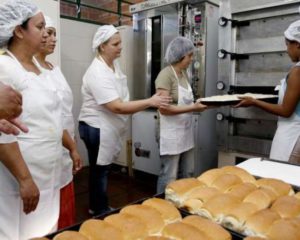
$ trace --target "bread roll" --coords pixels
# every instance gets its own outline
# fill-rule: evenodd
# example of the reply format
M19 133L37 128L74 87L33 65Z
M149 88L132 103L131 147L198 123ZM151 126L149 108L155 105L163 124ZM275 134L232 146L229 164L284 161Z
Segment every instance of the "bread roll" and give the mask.
M254 183L256 182L256 179L250 173L243 169L239 167L235 166L225 166L221 168L222 171L226 173L233 174L239 177L243 182L247 182Z
M176 207L173 204L166 200L158 198L151 198L146 200L141 204L144 205L149 206L157 210L161 215L165 223L166 224L176 222L181 220L182 218L180 213Z
M65 231L63 232L58 234L52 239L55 240L75 240L73 239L80 240L91 240L89 239L80 233L75 231Z
M241 203L227 212L222 221L222 225L230 229L234 230L238 232L242 232L243 231L243 227L245 222L248 217L258 211L259 209L256 204L245 202L241 202Z
M156 210L156 209L146 205L134 204L135 205L130 205L125 207L121 209L120 213L126 213L137 217L141 219L146 225L148 230L148 234L151 235L156 235L160 234L160 233L163 228L165 224L163 219L159 211Z
M222 192L224 192L228 190L230 188L235 185L243 183L242 182L242 181L238 176L231 174L223 174L219 176L212 182L211 186L216 188Z
M283 181L278 179L268 178L263 178L256 181L257 186L261 187L262 188L267 188L272 190L276 193L278 197L286 195L293 195L294 193L294 192L290 184L286 183Z
M266 237L266 234L269 228L272 224L274 222L280 218L279 214L269 209L264 209L255 213L248 217L245 223L243 233L248 236Z
M211 239L202 232L195 227L181 222L177 222L175 223L170 224L166 226L165 226L162 232L162 235L169 238L179 240L209 240Z
M29 240L50 240L48 238L44 237L39 237L41 238L37 237L39 238L33 238Z
M219 176L223 174L223 171L221 169L215 168L213 169L209 169L211 170L206 171L200 175L197 179L202 182L203 182L208 186L210 186L215 179Z
M109 237L110 235L110 239L119 240L125 240L121 230L107 222L100 220L91 219L84 221L80 228L79 232L90 240L106 240L108 235Z
M226 193L230 194L238 198L242 201L245 197L253 191L257 189L256 185L252 184L254 183L247 182L245 183L243 183L236 185L233 186L226 191Z
M123 213L121 214L115 214L107 216L104 220L105 222L109 223L115 227L116 227L121 230L126 240L127 239L141 239L145 238L148 234L147 227L145 223L139 218L131 215L129 214Z
M271 205L271 199L267 193L260 189L256 189L258 190L253 191L244 198L243 202L253 203L253 204L257 205L257 206L261 211L261 209L265 209Z
M270 227L267 233L267 237L272 240L299 240L300 238L300 232L296 225L291 221L288 219L281 219L274 222L273 223Z
M289 218L296 217L300 216L300 201L296 198L293 196L282 196L275 201L272 206L271 209L278 213L282 218Z
M186 200L183 202L182 207L186 209L191 213L196 214L197 214L197 211L202 207L203 203L210 199L212 197L217 195L221 193L220 191L213 187L203 187L199 188L196 188L190 191L186 196Z
M184 179L180 179L172 182L166 186L165 193L165 198L173 202L177 207L181 207L183 202L185 199L185 194L186 194L193 189L193 188L206 186L203 182L199 181L195 178L186 178Z
M217 223L221 223L224 216L226 212L227 212L231 209L237 206L241 202L236 198L228 194L220 194L211 198L206 202L203 205L201 209L199 209L198 213L199 215L212 220L216 221Z
M184 218L182 222L193 226L195 227L204 233L209 239L214 240L231 240L232 238L230 233L223 228L217 224L211 221L198 216L192 216L192 215Z

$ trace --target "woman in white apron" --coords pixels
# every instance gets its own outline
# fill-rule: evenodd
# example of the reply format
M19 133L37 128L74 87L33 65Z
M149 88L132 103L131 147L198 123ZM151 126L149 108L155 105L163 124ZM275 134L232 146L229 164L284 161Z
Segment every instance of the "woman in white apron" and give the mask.
M278 119L277 129L273 140L270 154L270 158L283 161L289 161L292 151L299 152L299 149L293 149L296 145L297 140L300 135L300 19L291 24L284 33L287 48L287 52L292 62L296 63L289 72L287 77L281 81L278 104L272 104L250 98L243 99L236 107L247 106L256 106L266 111L279 116Z
M82 164L74 138L75 138L75 133L74 120L72 112L73 100L73 95L71 89L58 66L53 66L50 62L46 61L46 57L54 52L56 44L56 28L53 21L47 16L45 16L45 27L48 34L45 46L35 55L36 63L47 71L51 76L57 88L58 93L62 106L62 110L63 136L63 144L65 148L63 150L63 156L61 160L60 174L61 176L57 180L57 186L61 188L60 195L60 213L58 223L58 229L64 228L69 226L75 224L75 198L73 180L73 172L74 174L80 169Z
M109 210L108 201L106 192L107 188L107 176L110 164L118 157L122 147L122 139L126 131L128 115L145 109L149 107L158 107L168 103L168 98L155 95L149 99L134 101L129 101L129 94L127 84L127 77L123 74L117 61L121 53L121 38L117 29L111 25L105 25L98 28L94 36L93 43L93 50L97 52L96 56L84 75L81 89L83 101L79 117L79 133L86 146L88 153L90 168L89 182L90 210L90 214L100 214Z
M3 134L0 137L0 154L1 158L0 171L0 240L23 240L45 235L56 228L59 211L59 189L55 185L55 181L58 177L58 164L62 154L62 136L61 107L57 91L50 76L33 63L33 56L45 42L47 35L43 14L32 3L22 0L15 0L0 6L0 47L7 47L6 55L0 56L0 81L11 86L22 94L23 100L23 111L19 118L29 129L28 133L20 133L17 137ZM16 168L12 167L12 163L17 163ZM22 167L25 161L26 168Z
M206 106L194 101L192 90L188 80L186 71L193 59L194 45L189 39L182 37L177 37L168 44L165 57L166 61L169 65L160 72L155 82L156 88L156 92L164 96L171 96L174 104L160 109L160 150L161 168L158 179L157 186L157 193L163 192L168 183L178 178L194 177L194 168L193 155L194 141L192 112L201 111L205 110Z

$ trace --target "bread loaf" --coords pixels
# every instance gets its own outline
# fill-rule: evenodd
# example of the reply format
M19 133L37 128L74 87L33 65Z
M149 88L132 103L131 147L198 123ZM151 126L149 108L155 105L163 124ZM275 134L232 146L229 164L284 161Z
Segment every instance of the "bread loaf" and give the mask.
M272 190L276 193L278 197L286 195L293 195L294 193L294 192L290 184L286 183L283 181L278 179L268 178L262 178L258 180L257 179L256 183L258 187L271 189Z
M80 240L88 240L90 239L86 237L80 233L75 231L65 231L63 232L58 234L52 239L55 240L75 240L73 239Z
M240 199L241 201L244 200L245 197L253 191L257 189L256 185L252 184L254 183L250 183L246 182L248 183L243 183L236 185L232 186L225 192L232 195Z
M169 238L179 240L212 240L202 232L195 227L181 222L175 222L177 223L172 223L164 227L163 232L162 230L162 235Z
M215 168L213 169L211 169L206 171L200 175L197 179L202 182L206 184L208 186L210 186L215 179L219 176L223 174L223 171L221 169Z
M247 182L254 183L256 182L256 179L250 173L243 169L239 167L235 166L225 166L220 169L225 173L233 174L239 177L243 182Z
M286 218L299 217L300 215L300 201L296 198L293 196L282 196L275 201L271 207L271 209L278 213L282 218Z

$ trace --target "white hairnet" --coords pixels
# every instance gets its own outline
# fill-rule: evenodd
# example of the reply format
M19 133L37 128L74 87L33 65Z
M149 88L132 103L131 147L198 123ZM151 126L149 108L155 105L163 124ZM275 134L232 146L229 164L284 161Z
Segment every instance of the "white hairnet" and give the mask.
M92 46L93 51L96 51L99 46L100 45L105 42L116 33L119 31L112 25L103 25L98 28L94 36Z
M56 26L53 20L48 16L44 15L45 21L45 28L55 28L56 30Z
M10 0L0 5L0 47L2 47L6 46L9 40L13 35L13 32L16 26L20 25L30 18L37 14L39 10L36 5L26 0Z
M166 62L169 64L175 63L179 61L186 55L194 51L194 45L192 41L187 38L183 37L177 37L171 41L168 46L166 51L165 58Z
M290 26L288 27L284 33L285 38L287 38L287 39L292 41L296 41L300 43L300 20L298 20L290 24Z

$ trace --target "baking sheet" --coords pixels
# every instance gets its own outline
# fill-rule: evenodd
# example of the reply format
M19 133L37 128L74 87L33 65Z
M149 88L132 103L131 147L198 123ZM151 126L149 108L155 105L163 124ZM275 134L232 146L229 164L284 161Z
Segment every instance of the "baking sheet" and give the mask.
M251 158L237 165L237 166L242 168L246 170L251 174L258 177L270 178L274 178L282 180L294 186L298 189L300 188L300 167L299 165L291 164L287 162L283 162L269 159L259 158Z
M260 100L269 102L276 103L278 99L278 97L277 95L265 94L258 94L250 93L247 93L243 94L233 94L223 95L219 95L203 98L197 100L206 105L219 105L217 106L224 105L235 105L239 103L239 102L243 100L239 98L242 97L251 97L255 99L259 99Z

